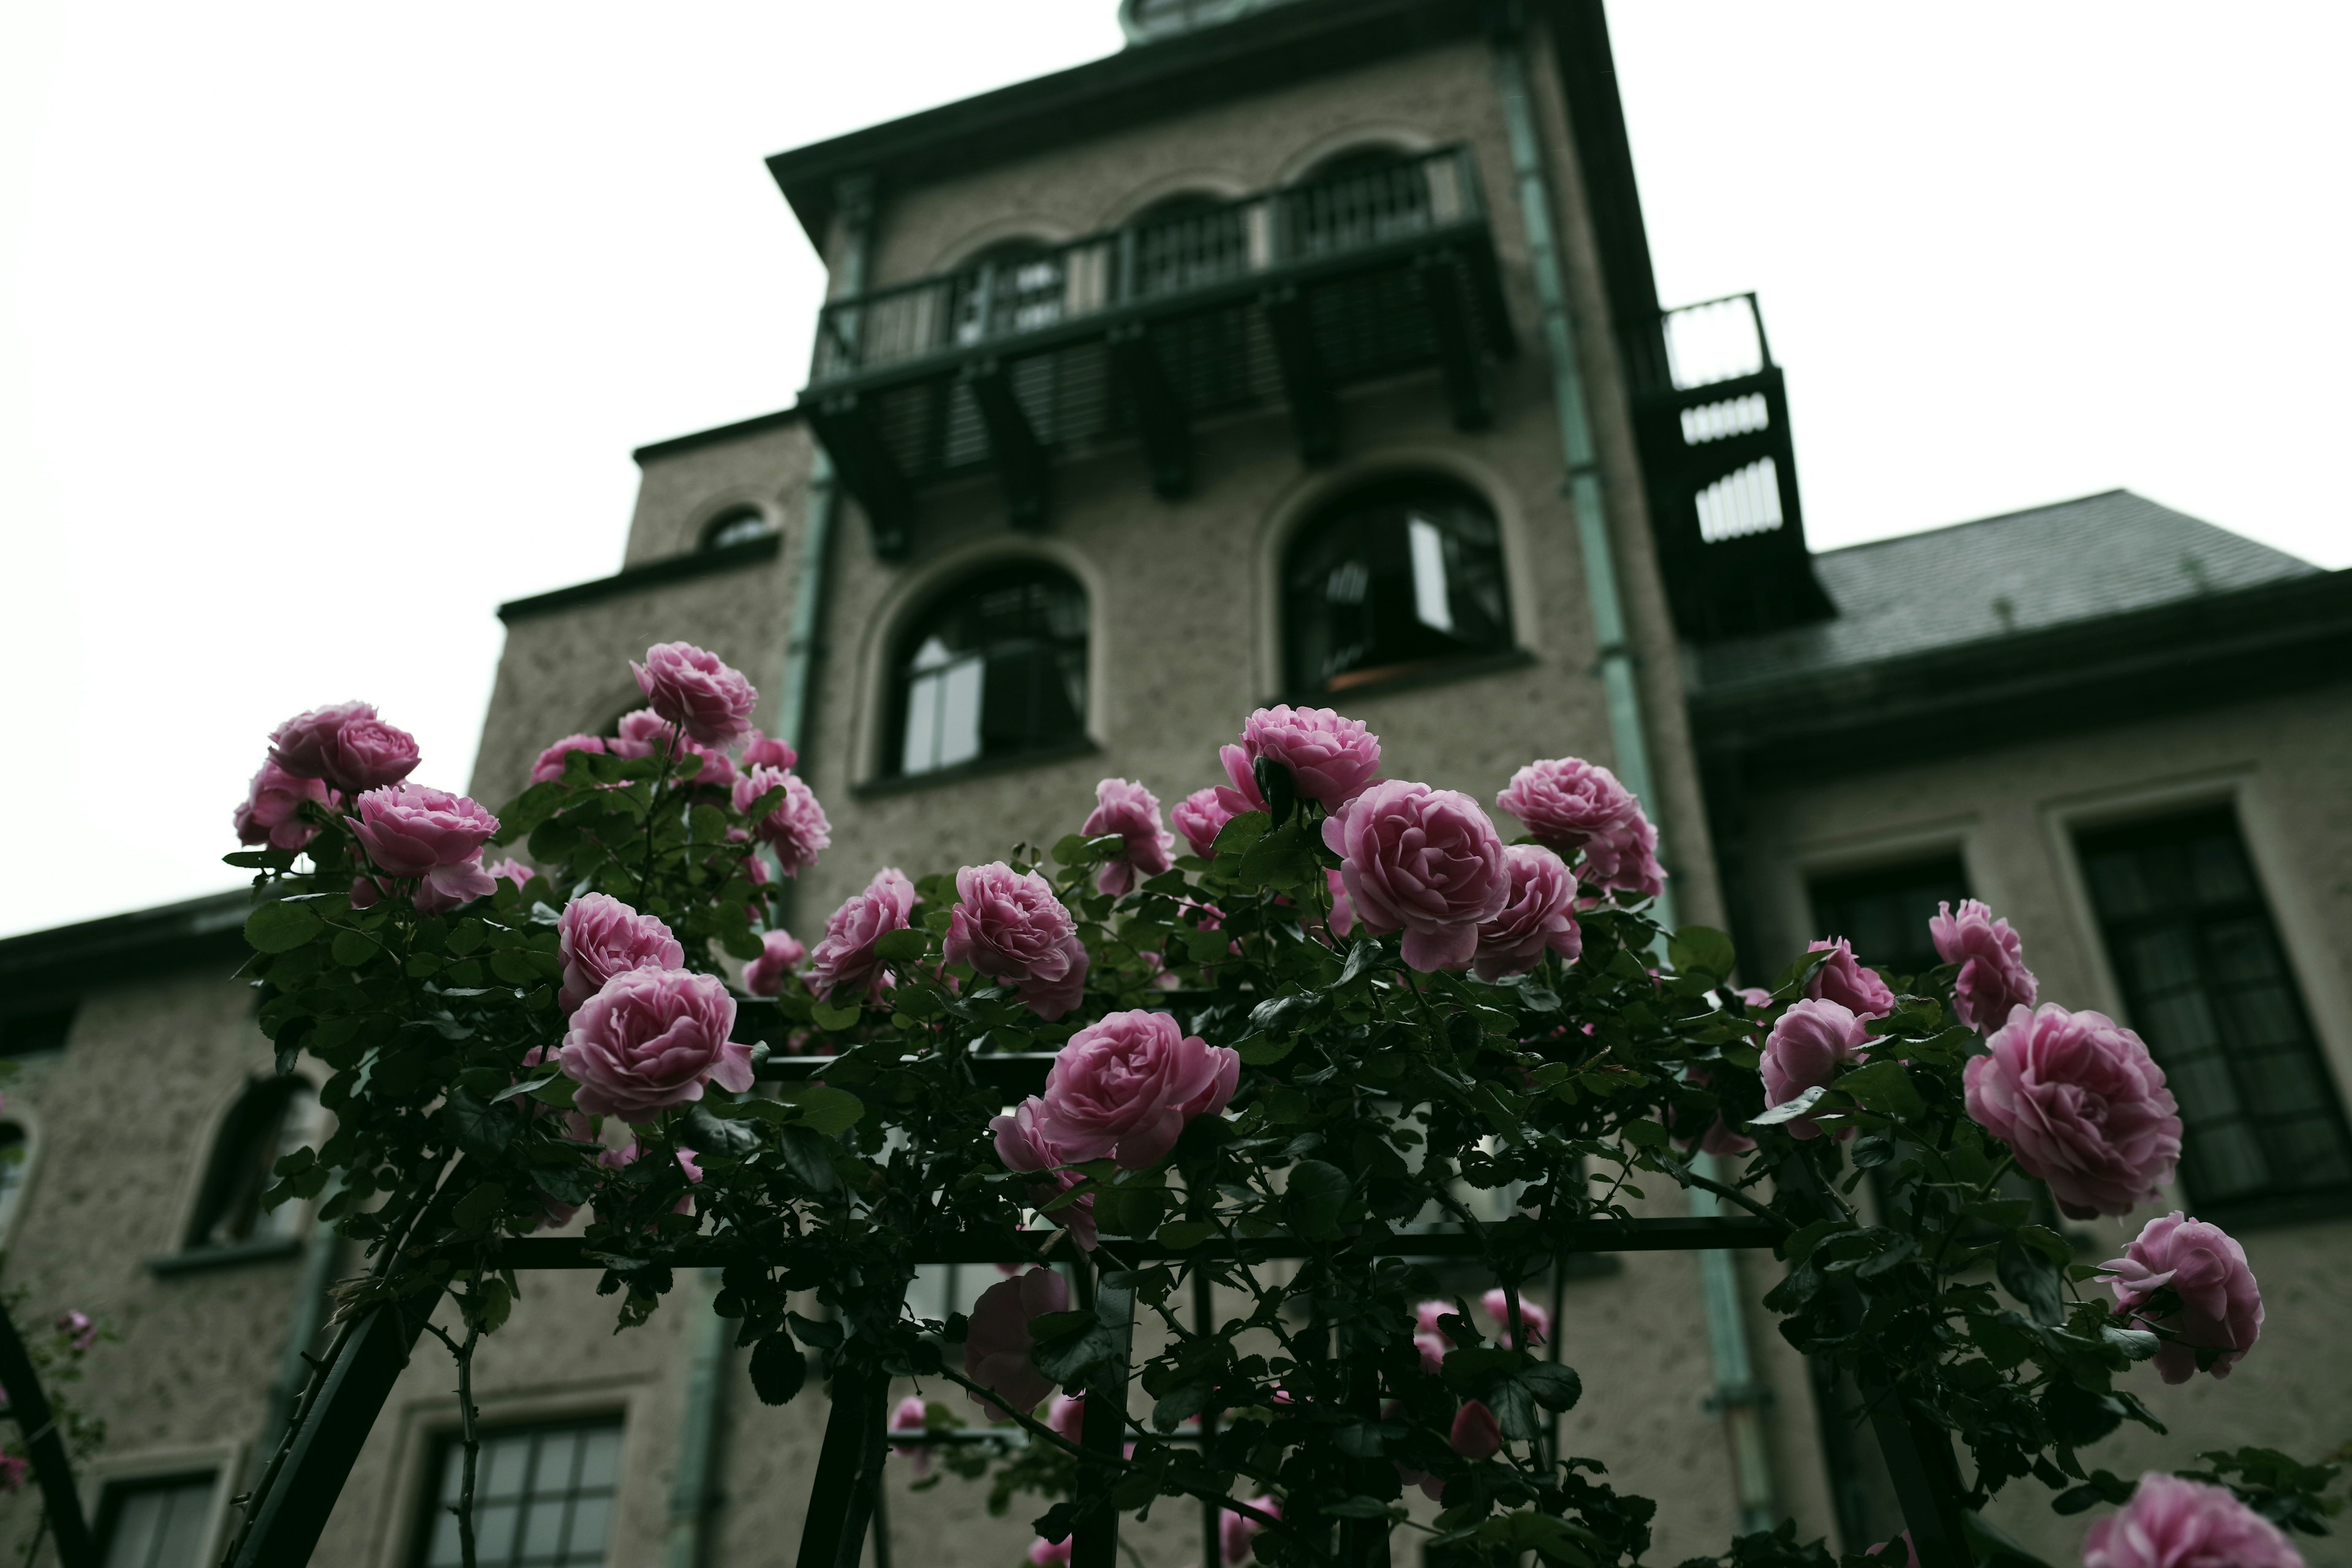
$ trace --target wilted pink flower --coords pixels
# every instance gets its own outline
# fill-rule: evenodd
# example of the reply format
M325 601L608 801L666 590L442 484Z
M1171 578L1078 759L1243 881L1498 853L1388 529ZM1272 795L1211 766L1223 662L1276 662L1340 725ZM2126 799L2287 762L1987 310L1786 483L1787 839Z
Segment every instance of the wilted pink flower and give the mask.
M1044 879L1034 872L1021 875L1001 861L961 868L956 877L958 898L942 949L947 963L965 963L991 980L1017 986L1023 1000L1048 1022L1060 1017L1078 1005L1090 960L1070 916Z
M1246 1561L1253 1556L1253 1538L1266 1527L1256 1519L1228 1510L1221 1513L1219 1527L1221 1559L1227 1568ZM1267 1494L1248 1500L1248 1506L1276 1520L1283 1518L1279 1500Z
M1138 1011L1111 1014L1078 1032L1061 1048L1048 1075L1037 1123L1041 1134L1070 1162L1111 1157L1127 1169L1143 1169L1165 1158L1192 1118L1223 1111L1237 1087L1239 1058L1235 1052L1185 1035L1169 1014Z
M1585 846L1580 879L1605 889L1630 891L1653 899L1663 895L1665 874L1656 857L1657 837L1655 826L1638 809L1629 821L1591 839Z
M777 930L762 933L762 955L751 963L744 974L744 986L751 994L773 997L781 993L784 981L806 957L806 946L786 931Z
M1484 1402L1470 1400L1465 1403L1453 1422L1449 1441L1455 1453L1467 1459L1477 1460L1491 1457L1502 1447L1502 1438L1498 1423L1492 1410Z
M752 729L742 748L741 762L743 767L765 766L788 771L796 765L798 754L793 746L781 739L766 736L757 729Z
M1402 780L1375 784L1324 821L1325 844L1343 858L1341 874L1357 919L1375 933L1403 929L1402 959L1420 972L1467 969L1478 948L1479 925L1499 914L1511 893L1503 844L1482 809L1468 795Z
M495 864L485 866L486 874L492 879L508 880L519 889L526 888L535 874L530 867L512 858L508 858Z
M2005 919L1995 919L1986 903L1965 899L1955 914L1948 903L1939 903L1938 914L1929 920L1930 933L1937 954L1944 962L1961 964L1955 984L1955 1008L1963 1025L1984 1032L2002 1026L2015 1006L2032 1007L2037 996L2037 980L2022 963L2021 939Z
M1560 858L1548 847L1510 845L1504 849L1508 891L1501 910L1477 927L1474 971L1480 978L1492 981L1532 971L1548 951L1572 963L1581 953L1581 932L1573 917L1577 881Z
M1847 1007L1832 1000L1801 1000L1792 1004L1772 1027L1763 1049L1760 1070L1769 1106L1787 1104L1807 1089L1832 1084L1838 1064L1862 1059L1870 1042L1866 1023ZM1822 1130L1811 1116L1801 1116L1785 1123L1788 1132L1801 1140L1819 1136ZM1838 1137L1851 1136L1852 1127L1840 1130Z
M353 701L305 711L281 723L269 737L270 758L288 773L299 778L329 779L331 755L337 735L346 724L377 718L375 708L367 702Z
M1213 786L1194 792L1177 804L1170 813L1176 830L1182 834L1194 854L1203 858L1213 858L1216 836L1235 813L1220 802L1220 791Z
M1706 1152L1721 1156L1744 1154L1757 1148L1755 1141L1734 1129L1722 1110L1718 1108L1706 1127L1693 1135L1679 1116L1669 1113L1668 1121L1677 1145L1687 1150L1695 1145ZM1704 1089L1712 1086L1713 1075L1707 1068L1694 1066L1686 1069L1685 1076L1693 1086Z
M1139 873L1147 878L1167 871L1172 865L1174 837L1160 825L1160 805L1156 796L1139 783L1108 777L1097 784L1097 805L1082 825L1081 835L1088 838L1115 833L1123 837L1124 849L1099 868L1096 885L1100 892L1115 896L1126 894L1136 883Z
M2130 1500L2115 1515L2094 1523L2084 1538L2084 1568L2304 1568L2304 1560L2283 1531L2224 1487L2194 1481L2158 1472L2145 1473Z
M1515 1348L1511 1342L1508 1293L1501 1286L1487 1290L1481 1299L1481 1303L1487 1315L1500 1327L1496 1341L1507 1348ZM1546 1342L1552 1323L1549 1311L1523 1295L1519 1301L1520 1318L1528 1332L1529 1348Z
M2137 1317L2150 1327L2166 1331L2165 1342L2152 1361L2167 1384L2185 1383L2199 1370L2198 1351L2221 1351L2210 1369L2214 1377L2225 1377L2258 1340L2265 1316L2261 1295L2242 1245L2216 1226L2191 1218L2178 1210L2151 1220L2121 1257L2105 1264L2119 1315ZM2159 1315L2144 1310L2151 1298L2168 1285L2180 1300L2179 1311Z
M750 733L750 717L757 700L757 692L741 674L707 651L679 641L650 647L642 664L631 664L640 689L657 715L681 726L688 737L708 746L727 746Z
M1640 814L1636 800L1608 768L1572 757L1537 761L1520 768L1496 799L1498 806L1518 819L1531 837L1566 859L1571 859L1595 839L1615 834Z
M736 1002L719 978L680 970L633 969L616 974L576 1011L558 1055L564 1073L578 1084L576 1107L593 1115L615 1114L633 1123L649 1121L662 1110L701 1100L707 1081L740 1093L753 1083L750 1047L729 1038L736 1018Z
M541 752L531 770L530 783L539 784L562 779L566 772L568 756L574 752L602 754L607 751L607 742L602 737L583 733L575 733L557 741Z
M1297 709L1278 705L1254 711L1244 722L1239 744L1223 747L1220 755L1234 787L1230 795L1220 793L1220 801L1236 815L1243 809L1265 810L1266 805L1255 784L1253 763L1262 756L1289 772L1297 796L1334 810L1362 793L1375 780L1381 757L1380 743L1361 721L1343 717L1328 709Z
M751 825L754 836L775 848L782 871L791 877L816 864L820 853L830 845L830 823L814 794L799 776L763 766L751 769L734 782L731 798L737 813L748 813L760 798L781 787L786 794L769 813Z
M887 1430L893 1436L922 1435L928 1431L928 1405L920 1394L908 1394L894 1408ZM901 1443L892 1445L893 1452L910 1460L910 1468L916 1476L927 1475L932 1467L932 1456L929 1446Z
M2155 1197L2173 1176L2180 1149L2182 1124L2163 1073L2136 1034L2100 1014L2046 1005L2032 1013L2020 1006L1987 1041L1988 1054L1969 1059L1964 1069L1964 1098L1969 1116L2010 1146L2021 1168L2047 1183L2062 1211L2074 1218L2121 1215Z
M86 1352L94 1347L100 1335L99 1324L87 1314L78 1310L68 1310L59 1315L55 1323L56 1331L68 1338L70 1348L77 1352Z
M420 914L430 916L446 913L496 891L496 879L483 865L478 853L474 858L454 866L436 868L418 882L413 897L413 905Z
M359 796L352 827L378 871L395 879L423 879L434 884L433 898L464 901L489 891L478 858L482 845L498 829L498 820L471 799L424 786L401 784L370 790Z
M825 933L814 949L806 979L814 994L835 1002L853 997L879 994L884 975L884 964L874 946L886 932L908 927L912 907L919 901L913 883L896 868L883 868L862 891L848 898L829 918Z
M302 819L299 807L306 803L331 808L339 798L323 780L292 775L273 760L266 760L249 784L247 799L233 813L233 823L240 844L268 847L289 852L302 849L317 834L318 826Z
M558 1004L568 1015L598 992L615 974L634 969L679 969L684 963L684 950L668 927L656 917L638 914L633 908L604 893L587 893L571 901L558 921L559 951L562 970Z
M1875 971L1859 964L1847 940L1842 937L1832 940L1816 940L1809 944L1808 952L1828 952L1832 955L1807 980L1806 995L1837 1003L1862 1019L1884 1017L1893 1011L1895 997L1891 989Z
M1007 1113L992 1118L990 1126L998 1157L1008 1171L1051 1172L1050 1183L1034 1185L1027 1190L1031 1202L1042 1205L1087 1179L1076 1172L1060 1168L1072 1162L1040 1129L1045 1101L1033 1095ZM1094 1216L1094 1198L1091 1193L1044 1215L1049 1222L1066 1226L1081 1247L1090 1251L1097 1246L1098 1234Z
M980 1296L971 1314L965 1346L965 1374L970 1380L993 1392L1003 1404L973 1396L992 1421L1010 1418L1006 1406L1025 1415L1052 1391L1055 1384L1031 1361L1030 1321L1038 1316L1068 1309L1068 1286L1061 1275L1045 1268L1034 1268L1024 1274L992 1286Z
M1075 1537L1066 1537L1058 1542L1050 1541L1041 1536L1034 1539L1027 1550L1026 1560L1034 1568L1063 1568L1070 1562Z

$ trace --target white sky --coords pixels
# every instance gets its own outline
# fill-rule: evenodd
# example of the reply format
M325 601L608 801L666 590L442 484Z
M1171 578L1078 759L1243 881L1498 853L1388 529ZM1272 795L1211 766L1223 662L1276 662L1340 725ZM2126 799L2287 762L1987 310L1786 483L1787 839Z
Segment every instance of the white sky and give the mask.
M771 0L652 7L580 0L369 6L131 0L11 0L0 9L0 633L12 765L0 772L0 934L231 887L226 822L274 721L302 707L363 695L424 742L423 781L463 785L501 641L495 604L614 570L635 489L634 445L788 405L801 382L822 278L761 155L1087 59L1118 47L1112 0ZM1853 0L1616 0L1612 17L1662 292L1669 303L1754 288L1789 377L1811 537L1833 546L2123 485L2330 566L2352 565L2352 516L2341 481L2352 308L2343 278L2352 6L1989 0L1962 8Z

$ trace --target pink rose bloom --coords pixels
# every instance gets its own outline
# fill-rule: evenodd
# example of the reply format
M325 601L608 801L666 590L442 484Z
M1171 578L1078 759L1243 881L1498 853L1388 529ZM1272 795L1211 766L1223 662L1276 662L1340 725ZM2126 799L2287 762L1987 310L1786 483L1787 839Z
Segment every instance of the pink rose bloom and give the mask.
M1223 1111L1237 1088L1239 1058L1235 1052L1183 1034L1175 1020L1167 1014L1133 1011L1112 1014L1081 1030L1061 1048L1048 1075L1037 1125L1041 1135L1068 1161L1080 1162L1109 1156L1127 1169L1144 1169L1165 1158L1192 1118Z
M519 889L526 888L535 874L530 867L511 857L485 868L486 874L493 879L504 879L509 881Z
M614 975L575 1012L558 1055L564 1074L579 1084L575 1106L592 1115L614 1114L634 1124L650 1121L662 1110L699 1100L709 1081L740 1093L754 1082L750 1047L729 1039L736 1016L736 1001L717 977L678 970L631 969Z
M634 760L657 754L667 754L686 743L677 726L650 709L640 709L625 714L617 721L615 737L605 741L604 749L614 755Z
M2151 1471L2143 1476L2131 1500L2116 1514L2095 1523L2085 1535L2084 1568L2304 1568L2304 1560L2284 1532L2225 1488Z
M1008 1171L1053 1172L1049 1183L1034 1185L1027 1191L1032 1203L1042 1205L1087 1179L1076 1172L1063 1169L1070 1161L1040 1130L1046 1102L1033 1095L1008 1113L999 1115L989 1123L998 1158ZM1094 1216L1094 1198L1090 1194L1043 1215L1048 1222L1066 1226L1081 1247L1090 1252L1097 1245L1098 1232Z
M1653 899L1663 895L1665 874L1656 858L1657 836L1654 826L1638 811L1622 826L1593 837L1585 847L1580 879L1605 889L1630 891Z
M919 901L913 883L895 868L883 868L862 892L850 896L829 918L825 933L814 949L806 979L814 994L830 1000L879 994L885 967L874 950L882 934L908 927L912 907Z
M1502 1438L1498 1423L1492 1410L1481 1401L1466 1401L1455 1416L1449 1437L1450 1445L1458 1455L1471 1460L1486 1459L1501 1449Z
M473 858L455 866L436 868L418 882L413 897L413 905L420 914L430 916L447 912L496 891L497 879L484 866L478 853Z
M1082 825L1081 835L1088 838L1116 833L1125 840L1122 851L1099 868L1097 884L1099 892L1115 896L1123 895L1136 884L1139 872L1148 879L1171 868L1174 837L1160 826L1160 805L1155 795L1139 783L1108 777L1097 784L1097 805Z
M1755 1141L1734 1129L1722 1110L1718 1108L1708 1126L1694 1137L1670 1115L1668 1119L1676 1144L1686 1150L1695 1146L1706 1152L1720 1156L1733 1156L1753 1152L1757 1146ZM1704 1067L1694 1066L1686 1069L1685 1076L1692 1085L1703 1089L1712 1086L1712 1073Z
M1284 767L1291 776L1297 796L1334 810L1357 797L1375 780L1381 757L1380 743L1361 721L1347 719L1328 709L1298 709L1280 705L1254 711L1245 721L1239 744L1222 747L1220 755L1234 789L1219 792L1218 799L1232 815L1267 807L1256 785L1253 764L1261 756Z
M641 1144L633 1142L619 1151L607 1150L598 1155L596 1163L603 1169L619 1171L635 1163L644 1153ZM704 1181L704 1173L698 1164L697 1151L681 1147L676 1152L677 1162L691 1185L698 1185ZM680 1215L690 1215L693 1210L693 1198L688 1195L680 1197L673 1206L672 1212ZM568 1212L559 1224L568 1222L570 1215Z
M1519 820L1529 835L1567 860L1572 858L1597 838L1616 834L1640 814L1637 802L1608 768L1573 757L1533 762L1518 770L1496 798L1497 805Z
M775 996L781 993L786 977L793 973L806 956L806 946L786 931L777 930L762 933L762 954L747 967L744 977L745 989L754 995Z
M93 1348L100 1335L99 1326L89 1315L77 1310L68 1310L56 1320L55 1328L59 1334L68 1337L71 1350L85 1353Z
M1005 1405L1023 1415L1031 1411L1054 1389L1054 1383L1032 1364L1030 1321L1039 1315L1068 1310L1068 1286L1061 1275L1049 1268L1034 1268L1019 1277L1001 1281L982 1293L970 1316L964 1355L965 1376L999 1395L1003 1405L971 1395L992 1420L1010 1419Z
M1501 910L1476 929L1477 948L1473 969L1481 979L1495 981L1532 971L1548 951L1572 963L1581 953L1581 932L1573 917L1577 881L1560 858L1548 847L1511 845L1504 848L1508 891Z
M942 949L946 963L968 964L989 980L1015 985L1024 1002L1048 1022L1059 1018L1078 1005L1090 960L1070 916L1044 879L1035 873L1017 874L1001 861L961 868L957 875L958 900Z
M1815 941L1810 943L1807 952L1830 952L1832 955L1807 982L1806 994L1810 998L1836 1002L1863 1019L1883 1017L1893 1012L1895 994L1875 971L1859 964L1846 938Z
M1210 786L1194 792L1171 808L1171 816L1176 829L1182 834L1194 854L1202 858L1213 858L1215 838L1224 825L1236 814L1220 801L1220 790Z
M1975 900L1964 900L1956 915L1948 903L1939 903L1938 914L1929 920L1930 936L1940 959L1961 966L1955 984L1955 1008L1963 1025L1984 1032L2000 1027L2016 1006L2032 1007L2037 996L2037 980L2022 963L2021 940L2005 919L1994 919L1988 905Z
M1487 1315L1500 1327L1496 1341L1507 1348L1512 1348L1511 1340L1508 1294L1497 1286L1483 1294L1481 1303ZM1546 1342L1552 1326L1549 1311L1538 1306L1522 1293L1519 1304L1521 1321L1528 1333L1528 1348Z
M2021 1168L2048 1184L2062 1211L2078 1220L2102 1214L2117 1216L2156 1197L2173 1176L2181 1145L2182 1124L2164 1075L2137 1034L2100 1014L2046 1005L2032 1013L2020 1006L1987 1041L1988 1054L1969 1059L1964 1069L1964 1096L1969 1115L2011 1147Z
M1085 1398L1056 1393L1046 1403L1044 1423L1066 1441L1074 1445L1082 1444L1085 1426Z
M421 760L417 742L407 732L373 718L356 718L340 726L323 751L328 780L345 792L356 792L396 784L412 773Z
M575 752L603 754L607 751L607 742L602 737L582 733L576 733L559 740L542 751L534 763L530 776L532 784L561 780L565 774L568 755Z
M1057 1542L1039 1537L1034 1539L1027 1550L1026 1560L1034 1568L1062 1568L1070 1562L1074 1544L1074 1537L1067 1537Z
M359 796L352 827L378 871L395 879L424 879L418 892L420 909L427 900L450 908L492 890L478 861L481 846L498 828L498 820L472 800L425 786L401 784L373 789Z
M920 1394L908 1394L894 1408L887 1430L891 1436L922 1435L928 1431L928 1410L926 1402ZM910 1460L910 1468L918 1477L927 1475L931 1468L932 1456L929 1447L902 1443L892 1445L893 1452Z
M1220 1556L1227 1568L1248 1560L1254 1552L1253 1540L1265 1526L1254 1518L1226 1510L1220 1514ZM1262 1495L1248 1500L1248 1506L1278 1520L1283 1516L1279 1501L1271 1496Z
M2210 1368L2213 1376L2224 1378L2258 1340L2265 1316L2260 1291L2241 1244L2216 1226L2187 1217L2179 1210L2150 1221L2123 1256L2105 1264L2119 1315L2135 1316L2149 1327L2166 1331L2168 1337L2152 1360L2166 1384L2184 1384L2197 1372L2199 1349L2223 1351ZM2179 1312L2159 1316L2143 1310L2150 1298L2168 1284L2181 1301Z
M760 730L752 729L742 749L741 763L743 767L766 766L787 772L796 765L799 757L794 748L781 739L766 736Z
M667 926L655 916L640 915L629 906L604 893L587 893L569 903L559 919L559 952L563 969L557 1000L563 1012L573 1013L617 973L638 969L674 970L683 967L683 949Z
M690 782L695 786L730 791L740 777L734 760L725 752L688 741L684 743L678 762L678 771L684 773L688 757L699 759L699 766L694 773Z
M306 711L281 723L269 737L270 756L286 773L299 778L327 779L330 775L331 756L337 735L347 723L377 719L376 710L369 703L353 701Z
M318 826L302 819L299 807L307 802L331 808L339 799L323 780L292 775L273 760L266 760L249 784L247 799L233 813L233 823L240 844L268 847L289 852L302 849L317 834Z
M1838 1064L1861 1060L1870 1041L1866 1023L1841 1003L1824 1000L1801 1000L1792 1004L1772 1027L1763 1049L1760 1069L1769 1106L1777 1107L1793 1100L1807 1089L1832 1084ZM1821 1129L1811 1117L1800 1117L1785 1124L1791 1135L1803 1140L1821 1135ZM1841 1129L1838 1137L1851 1136L1852 1127Z
M790 877L815 865L822 851L830 845L830 826L826 815L805 782L796 775L763 766L752 768L733 783L731 801L738 813L746 813L761 796L782 786L785 795L770 813L751 825L754 836L775 848L783 872Z
M1325 873L1328 891L1332 905L1328 927L1335 941L1348 938L1358 921L1353 904L1348 894L1343 875L1338 868L1327 868Z
M747 736L758 693L741 674L705 650L680 641L650 647L642 664L631 663L638 686L656 713L680 726L690 738L708 746L725 746Z
M1511 891L1503 844L1482 809L1466 795L1400 780L1375 784L1324 821L1325 844L1343 858L1342 879L1357 919L1373 932L1404 930L1402 952L1405 963L1421 972L1468 969L1479 945L1479 926L1501 913Z

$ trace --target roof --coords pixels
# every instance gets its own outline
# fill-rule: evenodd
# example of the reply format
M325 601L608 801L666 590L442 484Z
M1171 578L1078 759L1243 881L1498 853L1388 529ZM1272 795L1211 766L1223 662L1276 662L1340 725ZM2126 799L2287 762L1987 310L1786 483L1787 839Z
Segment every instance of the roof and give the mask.
M243 889L186 901L0 939L0 1008L27 1003L60 988L109 983L134 970L151 972L164 965L198 962L219 963L226 975L247 956L241 928L252 904L250 892Z
M1839 614L1833 620L1705 647L1699 654L1698 686L1708 690L1737 689L2042 632L2321 574L2311 564L2122 489L2059 503L1814 555L1814 569Z

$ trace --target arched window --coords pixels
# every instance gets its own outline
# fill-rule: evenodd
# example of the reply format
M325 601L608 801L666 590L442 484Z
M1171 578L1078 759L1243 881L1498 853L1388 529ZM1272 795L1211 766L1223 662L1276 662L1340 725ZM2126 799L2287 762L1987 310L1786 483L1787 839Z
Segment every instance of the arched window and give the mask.
M971 763L1054 748L1084 737L1088 611L1083 588L1061 569L1034 561L993 568L953 584L929 603L899 641L893 665L895 771L901 775L918 775Z
M1285 571L1286 650L1291 688L1301 694L1333 692L1511 647L1511 633L1499 531L1492 510L1468 489L1442 479L1390 481L1355 493L1322 511L1301 531L1287 551Z
M31 1144L26 1128L13 1121L0 1123L0 1247L7 1245L13 1234L13 1226L29 1173Z
M1021 237L990 246L957 272L951 283L948 323L952 342L967 344L1052 325L1062 320L1065 305L1065 268L1062 254L1040 240Z
M189 1250L250 1245L299 1237L305 1205L289 1202L273 1210L263 1207L262 1196L276 1181L271 1169L280 1157L307 1144L313 1135L317 1111L316 1095L310 1085L297 1077L254 1081L231 1109L217 1135L184 1243Z
M1295 255L1310 256L1356 248L1429 228L1433 216L1425 163L1394 147L1358 148L1321 161L1289 194L1285 206L1290 215L1290 241Z
M1208 193L1186 193L1161 199L1136 216L1130 226L1134 233L1133 272L1129 283L1136 297L1146 298L1177 292L1245 272L1250 263L1247 217L1244 205Z
M747 506L725 511L705 527L701 546L705 550L720 550L766 536L774 531L766 516L756 508Z

